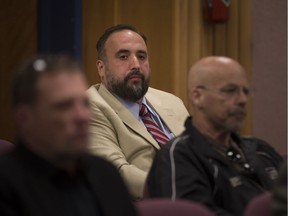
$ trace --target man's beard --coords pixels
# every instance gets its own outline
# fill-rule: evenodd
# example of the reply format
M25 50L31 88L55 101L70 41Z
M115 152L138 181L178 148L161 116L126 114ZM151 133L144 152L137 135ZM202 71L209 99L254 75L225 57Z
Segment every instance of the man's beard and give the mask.
M113 78L109 70L106 72L107 80L107 86L108 90L125 100L136 102L144 96L148 90L150 77L145 78L143 74L141 74L139 70L133 70L123 79L125 80L117 80ZM130 83L131 84L128 83L131 77L132 76L139 76L140 80L135 81Z

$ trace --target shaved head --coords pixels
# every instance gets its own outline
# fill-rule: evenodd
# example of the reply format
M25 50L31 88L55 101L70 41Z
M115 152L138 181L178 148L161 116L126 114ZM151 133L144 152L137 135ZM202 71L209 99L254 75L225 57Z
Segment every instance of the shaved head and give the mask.
M207 85L213 85L221 81L222 78L230 73L231 73L232 76L235 72L238 73L242 73L246 74L243 68L239 63L232 59L227 57L219 56L210 56L202 59L195 63L191 68L189 72L188 83L188 85L189 91L194 88L198 86Z

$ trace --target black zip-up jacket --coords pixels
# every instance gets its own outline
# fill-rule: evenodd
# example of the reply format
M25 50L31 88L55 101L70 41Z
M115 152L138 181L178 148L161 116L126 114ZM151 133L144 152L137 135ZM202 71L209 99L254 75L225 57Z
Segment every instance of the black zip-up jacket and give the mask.
M212 147L208 139L192 126L190 116L185 123L186 129L183 134L175 138L165 145L157 154L151 168L147 181L149 193L151 197L169 197L173 200L179 198L187 199L201 203L212 209L218 215L226 216L231 215L235 216L242 215L246 206L251 199L271 189L274 181L278 175L278 168L284 159L269 145L260 139L239 137L238 135L232 133L232 138L242 150L253 171L248 173L235 168L229 159L223 156Z

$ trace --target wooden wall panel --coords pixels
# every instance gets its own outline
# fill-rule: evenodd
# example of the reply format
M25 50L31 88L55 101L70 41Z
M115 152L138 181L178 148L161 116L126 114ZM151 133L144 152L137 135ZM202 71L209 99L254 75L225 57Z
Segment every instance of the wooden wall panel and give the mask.
M230 18L228 23L227 24L227 35L228 33L227 40L227 55L234 59L239 59L239 39L240 41L239 34L239 30L240 32L239 25L239 19L240 21L239 14L239 9L238 5L236 1L232 1L230 7Z
M20 1L0 0L0 32L1 30L0 39L0 108L0 138L10 140L8 141L13 141L15 134L15 127L13 123L10 102L11 104L11 88L13 72L20 62L36 53L37 46L36 23L36 0L25 0Z
M83 6L83 36L83 62L88 81L91 85L100 81L97 70L96 65L96 43L98 39L106 28L110 26L115 25L116 21L117 13L115 12L115 8L117 4L115 0L82 0Z
M251 48L252 40L252 33L251 20L252 22L251 13L251 1L249 0L244 0L240 1L238 0L239 14L239 28L238 33L239 37L238 52L239 53L238 60L243 66L246 70L247 72L248 78L251 84L251 86L253 86L252 79L252 46ZM252 114L253 104L251 99L248 105L248 111L245 123L245 126L242 132L244 134L250 135L253 134L252 127Z
M189 0L179 0L178 2L174 1L173 20L172 18L173 30L172 28L173 36L173 40L170 42L174 45L171 53L173 61L170 63L172 67L173 71L173 79L174 87L172 92L176 95L182 98L186 106L188 106L187 99L187 75L189 64L189 57L190 59L189 52L190 54L188 44L189 39L189 31L192 24L190 20L189 11Z
M226 33L227 33L226 28L226 23L220 23L216 25L214 25L214 30L213 35L214 33L214 38L213 45L214 43L213 51L213 55L224 56L228 55L227 54L226 49L227 45L226 40L227 42Z
M173 1L171 0L160 1L134 0L121 0L121 4L119 4L118 11L119 11L118 18L118 23L130 23L138 28L146 34L148 41L148 46L149 56L151 67L151 86L171 92L173 91L173 73L176 72L171 69L173 63L172 48L172 12Z

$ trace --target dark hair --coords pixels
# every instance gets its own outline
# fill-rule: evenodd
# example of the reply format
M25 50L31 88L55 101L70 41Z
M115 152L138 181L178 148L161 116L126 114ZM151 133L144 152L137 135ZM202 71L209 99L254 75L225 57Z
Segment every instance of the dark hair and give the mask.
M82 68L78 62L71 57L67 55L61 55L39 55L30 59L23 63L15 73L12 86L12 107L14 108L21 104L25 104L32 105L36 102L37 96L37 90L36 88L39 77L44 73L56 74L59 73L82 73Z
M99 39L96 45L98 55L98 59L103 60L104 60L106 56L105 51L105 44L110 35L116 32L122 31L125 30L130 30L140 35L143 39L146 45L147 45L147 39L145 35L141 32L138 31L134 26L126 24L118 24L120 25L113 26L105 30L105 31L101 37Z

